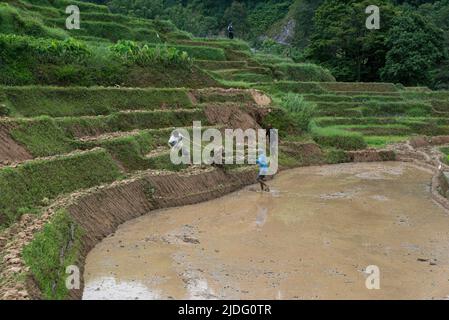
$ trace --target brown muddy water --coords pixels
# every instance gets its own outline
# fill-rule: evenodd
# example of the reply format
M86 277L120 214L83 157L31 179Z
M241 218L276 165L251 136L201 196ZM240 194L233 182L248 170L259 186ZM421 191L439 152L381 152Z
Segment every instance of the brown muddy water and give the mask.
M86 265L84 299L380 299L446 299L449 295L449 216L446 211L431 200L429 189L431 174L411 165L403 163L363 163L300 168L283 172L269 183L272 189L271 193L260 193L255 185L217 199L199 204L156 211L120 226L116 233L105 239L89 253ZM371 265L378 266L380 273L380 289L366 289L367 274L366 268Z

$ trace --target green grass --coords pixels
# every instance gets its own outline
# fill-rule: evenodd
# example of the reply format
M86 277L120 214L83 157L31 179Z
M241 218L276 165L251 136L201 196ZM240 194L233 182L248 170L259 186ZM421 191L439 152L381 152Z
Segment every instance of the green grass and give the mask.
M262 125L266 127L269 123L274 128L278 129L279 136L283 138L287 136L297 135L301 133L301 129L297 125L296 119L287 111L280 108L272 108L272 110L263 120Z
M66 286L66 280L68 276L66 273L66 267L70 265L78 265L82 244L81 239L84 232L73 220L68 212L64 210L60 210L54 214L49 223L44 226L43 230L37 233L31 243L26 246L23 250L22 255L26 265L29 269L42 293L44 299L59 300L67 298L69 292Z
M7 3L0 3L0 29L2 33L8 34L29 35L39 37L46 37L60 39L68 38L68 34L63 29L53 28L46 25L38 15L20 9L12 6Z
M444 157L442 157L442 161L447 165L449 165L449 147L441 147L440 150L444 155Z
M396 92L398 91L397 87L393 84L389 83L365 83L355 82L351 83L343 82L324 82L320 84L324 89L329 91L352 92Z
M276 64L289 63L293 63L293 61L291 58L287 58L282 56L272 55L274 54L270 54L256 53L254 57L255 60L262 64Z
M125 136L106 140L81 143L82 148L91 148L95 146L99 146L108 150L114 159L120 162L127 171L145 170L149 169L178 171L187 167L184 165L176 165L172 164L169 154L163 154L146 158L146 156L149 152L160 146L167 146L168 139L173 129L169 128L167 129L145 130ZM191 134L192 129L186 126L186 130Z
M417 101L384 102L374 101L369 101L365 102L317 102L317 111L320 116L324 116L347 117L351 114L357 114L353 111L357 110L360 117L393 116L402 116L417 117L430 116L432 113L432 108L430 104Z
M402 142L406 141L409 137L407 136L365 136L364 139L368 146L374 148L385 148L388 144Z
M287 63L279 63L274 65L274 69L281 71L283 74L283 80L291 81L310 82L328 82L335 81L335 79L332 75L329 70L323 68L317 65L308 63L300 63L302 64L294 63Z
M218 48L203 46L178 45L172 45L179 50L187 52L192 59L205 60L222 61L226 60L225 52L222 48Z
M215 72L215 75L224 80L231 81L243 82L248 83L255 83L271 81L273 77L269 74L264 74L249 72L241 71L237 71L230 74L224 74L220 72Z
M396 136L400 136L409 135L413 133L413 131L410 127L403 124L382 124L376 125L378 124L365 125L353 125L333 126L332 128L340 129L348 131L358 132L366 136Z
M141 134L122 137L101 142L100 145L105 148L110 152L114 159L119 161L128 171L143 170L151 168L148 160L144 157L156 144L152 135L148 132L141 132Z
M347 150L351 150L364 149L367 145L362 134L356 132L352 132L344 130L337 128L329 127L325 128L319 127L315 126L312 126L312 136L315 141L319 144L326 147L333 147L339 149Z
M201 104L216 103L216 102L223 103L241 103L241 104L254 102L251 93L247 91L243 91L227 92L223 94L223 93L219 91L204 89L205 90L201 90L196 91L195 95L197 102Z
M72 141L68 139L63 130L60 129L54 119L49 117L39 117L41 118L36 118L31 121L23 120L16 121L14 127L10 133L12 138L16 141L25 146L28 151L35 157L39 157L50 156L69 152L74 149Z
M210 70L233 69L240 69L247 68L247 62L245 61L225 61L203 60L196 60L195 63L198 66L203 69Z
M90 20L83 19L82 28L78 30L70 30L69 32L71 37L89 36L107 39L113 42L120 40L127 40L146 41L154 43L161 43L162 41L156 30L145 28L134 28L115 22ZM46 19L47 24L61 29L65 28L66 18L59 18L57 19Z
M56 117L109 114L121 110L129 110L142 109L146 110L157 109L162 107L183 108L191 108L192 104L187 94L187 91L183 89L155 89L101 88L91 88L73 87L69 88L28 86L26 87L0 87L0 95L12 111L13 115L19 116L30 117L45 115Z
M250 47L247 42L238 39L230 40L226 38L209 39L201 38L193 38L192 40L180 41L180 43L195 46L205 46L216 47L224 49L236 50L241 51L250 51Z
M60 157L50 160L39 160L27 162L15 168L6 167L0 170L0 211L0 225L8 224L14 222L25 212L33 211L35 208L46 204L46 199L53 200L59 195L72 192L79 189L87 188L104 183L111 182L119 178L121 174L118 168L108 153L104 150L99 149L92 151L65 157Z
M29 119L19 119L9 122L11 126L10 133L12 138L23 146L35 157L43 157L67 153L76 149L84 149L103 145L92 143L82 143L75 140L76 137L83 136L90 136L111 132L124 131L129 131L137 129L155 129L191 126L194 120L202 121L203 126L208 124L202 109L193 109L190 111L153 111L130 113L118 113L107 116L87 117L80 118L76 117L52 118L46 116Z
M290 92L303 94L306 93L312 93L317 94L326 93L326 91L321 87L319 83L311 82L305 82L283 81L279 81L274 83L263 83L255 85L256 88L267 91L267 92L275 94L280 93L286 93Z
M326 117L319 117L315 118L315 122L322 127L338 125L372 125L395 124L403 124L409 126L430 124L428 123L430 122L436 123L439 126L449 125L449 118L445 118L439 117L440 118L430 117L396 117L391 117Z
M335 102L333 103L342 102L376 102L374 101L383 102L394 102L401 101L404 99L400 96L392 96L378 95L380 96L372 95L365 95L364 93L360 93L355 95L345 95L326 93L328 94L304 94L305 99L310 101L321 102Z

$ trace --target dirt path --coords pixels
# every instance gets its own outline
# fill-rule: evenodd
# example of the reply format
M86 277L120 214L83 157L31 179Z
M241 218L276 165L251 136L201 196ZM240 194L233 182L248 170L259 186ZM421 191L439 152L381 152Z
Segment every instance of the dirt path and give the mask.
M87 257L84 299L128 298L133 299L212 299L216 298L235 299L246 298L279 299L382 299L387 298L410 299L442 299L449 296L449 214L431 200L429 189L431 174L407 163L362 163L317 167L307 167L282 172L271 184L271 194L262 194L253 186L213 201L184 207L157 211L124 224L111 236L102 241ZM380 267L380 290L368 290L365 285L367 275L365 270L370 264Z

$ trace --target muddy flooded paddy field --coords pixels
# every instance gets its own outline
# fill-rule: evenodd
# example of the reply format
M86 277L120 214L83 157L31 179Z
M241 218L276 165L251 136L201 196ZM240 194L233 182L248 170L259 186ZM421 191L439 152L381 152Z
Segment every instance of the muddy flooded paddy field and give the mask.
M261 193L256 185L217 199L199 204L155 211L121 225L115 233L98 244L88 255L84 274L85 280L84 299L389 299L446 299L449 295L449 214L433 201L429 189L431 174L410 164L388 162L351 164L299 168L283 172L270 182L271 193ZM380 289L368 289L366 267L375 265L380 269Z

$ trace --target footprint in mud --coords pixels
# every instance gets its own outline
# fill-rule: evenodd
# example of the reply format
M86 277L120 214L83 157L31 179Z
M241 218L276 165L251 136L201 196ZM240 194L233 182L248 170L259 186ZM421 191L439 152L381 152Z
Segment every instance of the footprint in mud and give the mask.
M408 216L404 215L397 215L396 218L396 220L394 224L404 226L410 226L410 224Z

